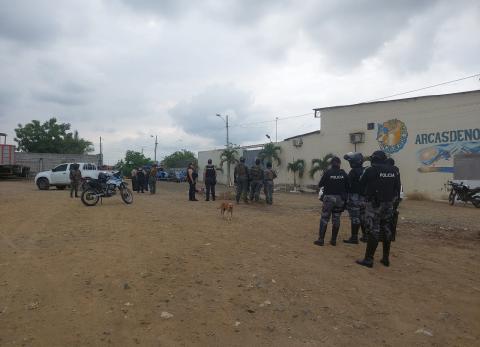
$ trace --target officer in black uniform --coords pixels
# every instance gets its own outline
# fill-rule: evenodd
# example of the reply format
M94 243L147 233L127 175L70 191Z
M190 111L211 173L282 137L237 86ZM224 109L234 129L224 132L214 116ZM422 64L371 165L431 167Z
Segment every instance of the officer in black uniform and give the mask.
M363 162L363 154L356 152L349 152L343 158L349 162L351 169L348 175L348 179L349 185L347 207L351 221L351 237L343 242L345 243L352 244L358 244L358 234L361 227L362 231L362 241L366 243L365 226L365 199L364 192L360 184L360 178L364 171Z
M323 175L319 183L319 188L324 188L322 201L323 201L322 211L319 230L319 236L318 240L314 241L314 245L323 246L324 244L324 239L329 219L332 215L332 236L330 242L331 245L335 246L340 226L340 218L341 214L345 208L345 204L347 195L348 183L348 178L346 172L340 168L341 160L337 157L333 157L330 162L331 166Z
M216 170L214 165L212 165L212 159L208 159L208 164L205 166L204 171L204 179L206 191L206 201L209 201L210 196L210 192L212 196L212 200L215 201L216 196L215 196L216 174Z
M401 191L401 186L397 187L399 188L393 201L393 208L392 227L391 225L392 231L392 241L395 241L396 235L396 231L398 220L399 213L398 209L399 205L402 200L400 195ZM395 169L398 175L400 181L401 181L399 167L395 166L395 162L393 158L389 158L386 160L386 164L389 165Z
M368 238L364 260L357 260L357 264L368 267L373 267L374 255L379 241L383 241L383 256L380 262L385 266L389 266L389 259L390 245L392 236L391 225L391 221L393 214L393 201L400 186L400 179L396 170L392 167L386 164L386 154L382 151L376 151L370 156L371 166L366 168L360 179L360 184L365 188L366 196L366 222Z

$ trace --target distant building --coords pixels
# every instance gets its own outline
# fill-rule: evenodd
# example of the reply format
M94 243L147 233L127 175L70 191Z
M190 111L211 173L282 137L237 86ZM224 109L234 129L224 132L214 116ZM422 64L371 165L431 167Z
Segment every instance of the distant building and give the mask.
M381 149L394 159L400 170L405 193L414 192L428 193L433 199L445 196L447 181L453 178L453 157L457 154L480 153L480 90L473 91L441 95L434 95L394 100L328 107L322 107L314 109L316 116L321 118L321 130L288 138L278 143L282 150L280 156L283 163L277 168L278 178L275 184L293 184L293 174L286 170L287 163L297 159L304 159L307 165L303 179L296 179L303 186L318 183L319 173L312 179L308 174L312 159L324 157L327 153L332 153L342 158L342 165L348 172L349 167L343 156L346 152L357 151L369 156L375 150ZM201 170L209 156L218 164L221 150L214 151L199 152L199 166ZM219 174L219 181L227 181Z

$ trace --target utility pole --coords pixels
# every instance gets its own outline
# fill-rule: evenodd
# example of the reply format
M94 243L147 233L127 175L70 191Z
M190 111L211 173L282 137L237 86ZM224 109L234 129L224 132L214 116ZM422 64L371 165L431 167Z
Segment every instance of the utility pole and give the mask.
M103 153L102 142L102 138L101 135L99 139L100 141L100 154L99 163L100 165L98 166L103 166Z
M277 116L275 119L275 141L277 144L278 140L278 122L279 118Z
M156 134L155 136L155 140L154 155L154 160L156 164L157 161L157 154L158 138ZM153 135L150 136L153 137Z
M225 115L225 119L222 115L219 114L217 114L215 115L225 121L226 127L226 148L228 149L230 145L229 136L229 130L228 115ZM230 163L228 163L227 166L227 186L231 186L230 167Z

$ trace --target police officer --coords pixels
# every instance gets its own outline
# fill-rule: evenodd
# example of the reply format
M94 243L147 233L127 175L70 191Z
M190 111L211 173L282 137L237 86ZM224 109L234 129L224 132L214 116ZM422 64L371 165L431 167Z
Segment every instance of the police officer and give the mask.
M343 240L344 243L353 244L358 244L358 237L359 229L362 228L362 241L366 243L366 238L364 230L365 220L365 201L364 192L360 184L360 178L364 171L363 164L363 155L360 153L349 152L343 158L349 162L351 169L348 175L348 187L349 185L348 194L347 207L351 221L351 237L347 240Z
M209 201L210 196L210 192L212 196L212 200L215 201L216 196L215 196L216 174L216 170L214 165L212 165L212 159L208 159L208 164L205 166L204 171L204 179L206 191L206 201Z
M273 181L277 176L276 172L272 170L272 163L267 161L266 168L264 171L264 187L265 191L266 201L267 204L272 205L273 203L273 190L274 186Z
M324 239L329 219L332 215L332 236L330 242L331 245L335 246L340 226L340 216L344 209L348 186L348 178L346 172L340 168L341 160L337 157L333 157L330 162L331 166L323 175L319 183L319 188L324 188L322 212L321 217L319 231L319 238L313 243L319 246L324 246Z
M187 181L189 184L189 201L198 201L195 196L196 190L196 183L198 175L198 174L195 169L195 167L193 163L189 163L187 171Z
M247 197L248 191L249 176L249 172L248 168L245 164L245 158L241 157L239 162L236 166L234 170L234 182L236 185L236 201L238 205L241 196L245 203L248 203Z
M262 169L260 165L261 161L257 158L255 161L255 165L251 167L250 172L250 201L253 201L258 202L259 200L260 191L263 183L264 175L263 169Z
M371 166L366 168L360 179L360 184L365 187L366 197L366 222L368 238L364 260L357 260L357 264L368 267L373 267L373 261L375 252L379 241L383 241L383 256L380 262L385 266L389 266L389 256L392 233L391 226L391 221L393 213L393 201L400 186L400 179L395 169L386 164L386 154L382 151L376 151L370 156Z
M392 231L392 241L395 241L396 234L396 230L397 226L399 213L398 208L401 201L402 200L400 195L401 191L401 184L398 188L398 190L395 195L395 197L393 201L393 208L392 227L391 225ZM388 158L385 163L395 169L398 175L400 181L401 181L399 167L395 166L395 162L393 158Z

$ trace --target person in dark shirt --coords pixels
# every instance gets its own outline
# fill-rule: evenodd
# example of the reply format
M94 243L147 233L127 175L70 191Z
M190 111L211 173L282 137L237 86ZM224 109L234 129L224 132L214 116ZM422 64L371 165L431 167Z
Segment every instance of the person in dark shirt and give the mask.
M346 172L340 168L341 160L337 157L333 157L331 160L331 166L323 175L319 183L319 188L324 188L322 201L323 201L322 211L320 223L318 240L314 241L314 245L323 246L324 244L324 239L329 219L332 217L332 236L330 242L331 245L335 246L340 226L340 217L345 207L348 185L348 180Z
M351 237L343 242L349 244L358 244L358 234L361 227L363 236L362 236L361 241L366 242L365 225L365 199L364 192L360 184L360 178L364 171L363 162L363 155L360 153L355 153L349 152L343 158L349 162L351 169L348 175L349 188L348 193L347 207L351 221Z
M195 196L196 190L196 183L198 175L193 164L194 163L189 163L189 165L187 171L187 180L189 184L189 201L198 201Z
M144 193L144 189L146 177L145 171L140 166L137 171L137 192L140 193Z
M260 193L263 182L264 176L264 172L261 166L261 160L257 158L255 161L255 165L251 167L249 171L251 183L250 184L250 201L253 201L258 202L259 200Z
M248 194L249 172L248 168L245 164L245 158L241 157L239 162L236 166L234 170L234 182L236 185L236 201L238 205L241 197L243 198L244 203L248 203L248 199L247 194Z
M205 166L204 171L204 180L206 191L206 201L209 201L210 195L211 192L212 199L214 202L216 197L215 193L216 177L216 170L214 165L212 165L212 159L208 159L208 164Z
M400 178L397 172L393 167L386 164L387 157L383 151L376 151L370 156L371 166L366 168L360 179L360 183L365 190L366 200L366 224L368 237L364 260L357 260L358 264L369 268L373 267L374 255L379 242L382 241L383 245L383 256L380 262L385 266L390 266L389 260L390 246L392 237L391 220L393 213L393 201L400 189Z

